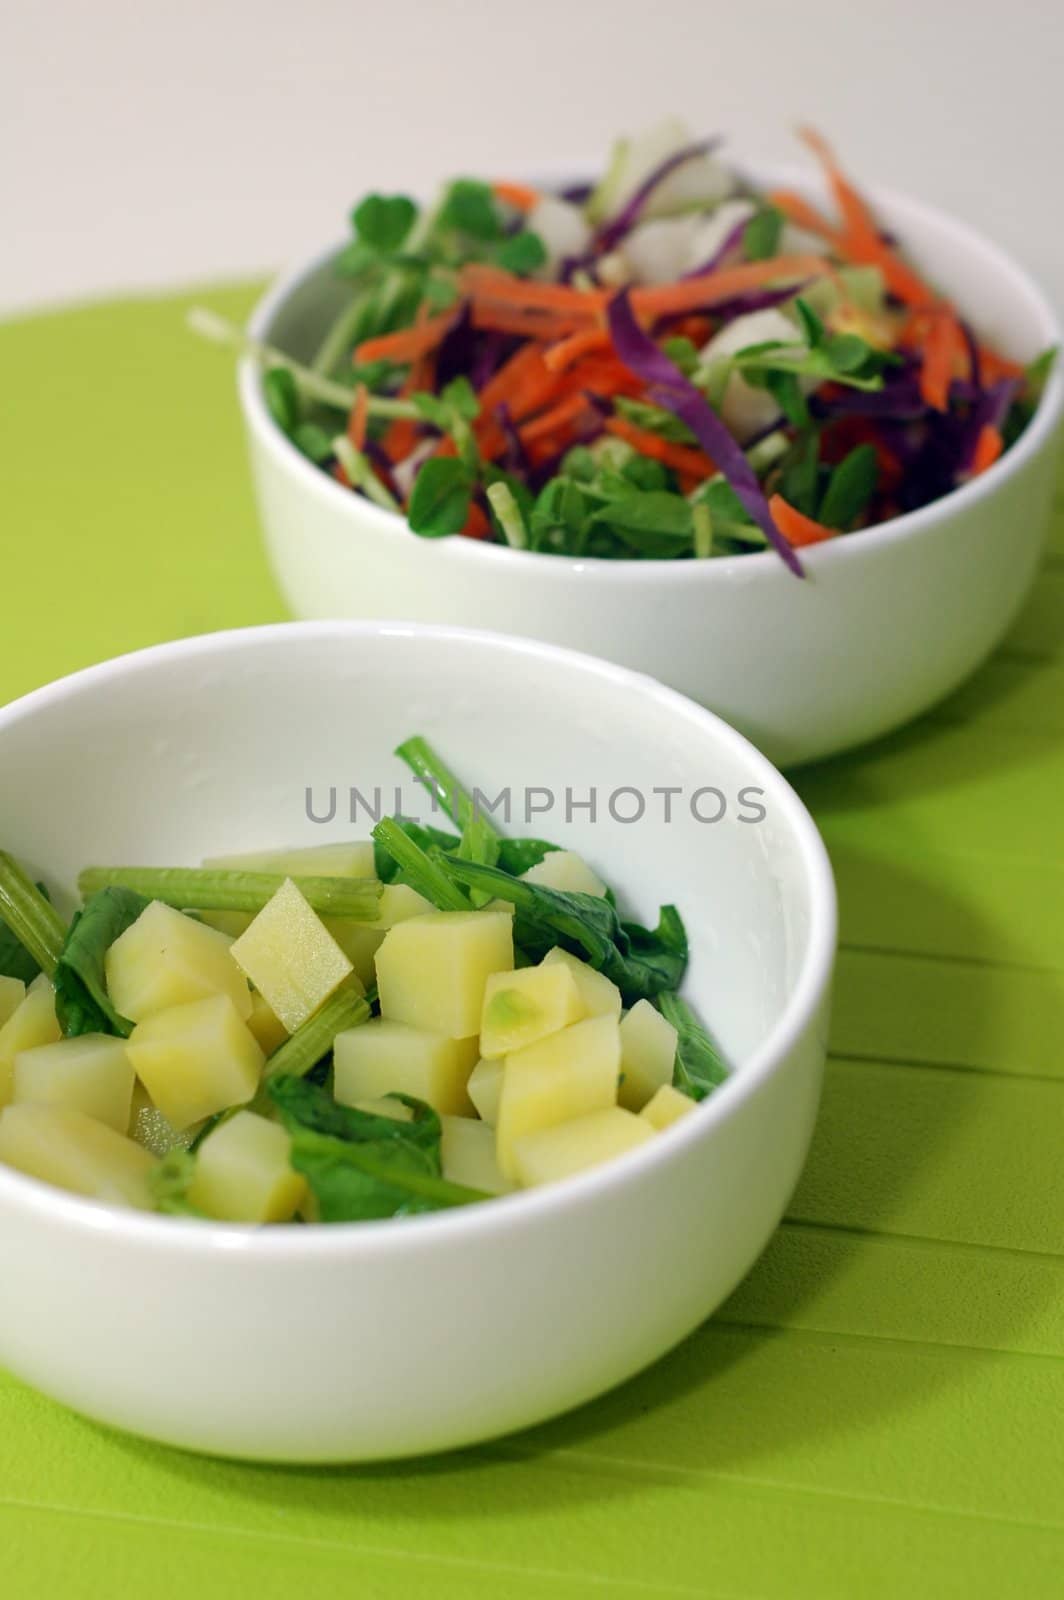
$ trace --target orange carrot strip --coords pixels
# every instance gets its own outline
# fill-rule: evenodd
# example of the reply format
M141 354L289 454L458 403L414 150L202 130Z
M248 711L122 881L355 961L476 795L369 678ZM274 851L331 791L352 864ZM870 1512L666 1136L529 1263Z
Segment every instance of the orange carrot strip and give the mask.
M809 254L792 254L742 264L671 284L633 289L631 296L632 309L641 320L667 314L695 311L726 301L776 280L798 280L833 274L836 268L825 258Z
M980 346L980 359L984 381L991 383L1007 378L1020 379L1024 374L1024 367L1020 364L1002 356L997 352L985 346Z
M456 315L455 309L449 309L412 327L364 341L354 350L354 362L358 364L384 359L400 363L412 362L432 351L438 346L454 322Z
M521 212L526 214L534 209L540 197L537 191L528 186L508 181L497 181L492 184L492 191L495 198Z
M542 283L518 277L501 269L480 263L467 263L459 272L460 287L475 299L529 309L533 308L581 315L593 312L606 299L601 291L583 291L561 284Z
M367 386L362 383L357 386L354 402L351 409L347 430L348 436L355 449L360 451L364 448L367 430L369 393Z
M642 429L624 417L610 417L605 424L606 431L626 441L641 453L661 462L677 471L695 475L700 481L716 469L711 459L700 450L664 439L651 431Z
M843 232L836 242L841 253L860 263L878 266L892 292L911 306L927 306L936 303L938 298L916 273L882 240L874 220L864 200L840 168L828 143L811 128L799 129L801 136L823 165L844 222Z
M773 494L769 500L769 508L775 524L783 536L792 547L801 547L825 541L836 537L836 531L802 514L778 494Z
M955 316L947 306L931 320L924 342L924 357L919 380L921 395L927 404L942 412L948 409L950 383L955 374L955 367L958 357L963 355L965 350L963 338Z
M978 437L972 464L972 476L978 476L994 464L1002 453L1004 446L1002 435L997 428L988 424L983 426Z
M544 363L552 372L561 372L586 355L611 348L611 341L607 331L599 327L582 329L550 346L544 355Z
M567 395L559 402L523 425L520 430L522 440L526 443L531 443L558 430L575 419L589 404L586 396L581 390Z
M789 221L806 231L821 235L830 243L837 244L839 231L811 204L801 195L793 191L781 189L768 192L768 199Z
M473 326L479 330L493 330L538 339L551 340L566 336L580 326L583 320L571 314L562 315L546 313L534 309L522 310L516 306L496 305L474 300L472 312Z
M543 347L532 342L519 348L496 372L483 387L479 396L482 416L491 414L497 405L507 400L517 386L532 371L543 372Z

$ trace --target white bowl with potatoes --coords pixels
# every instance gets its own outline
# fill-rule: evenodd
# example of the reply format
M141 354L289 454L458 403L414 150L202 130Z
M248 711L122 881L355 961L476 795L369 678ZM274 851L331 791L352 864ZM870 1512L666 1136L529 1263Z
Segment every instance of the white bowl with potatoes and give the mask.
M589 1399L653 1361L698 1325L743 1277L775 1228L802 1166L817 1110L835 940L834 888L823 845L801 803L763 756L715 716L644 677L551 646L422 624L316 623L251 630L169 644L79 673L1 710L0 936L0 1365L85 1415L174 1445L250 1459L359 1461L448 1449L526 1426Z

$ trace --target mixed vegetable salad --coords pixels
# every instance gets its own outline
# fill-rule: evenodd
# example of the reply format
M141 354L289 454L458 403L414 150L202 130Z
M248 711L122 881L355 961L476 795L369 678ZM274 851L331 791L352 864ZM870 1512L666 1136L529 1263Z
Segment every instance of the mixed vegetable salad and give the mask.
M542 840L502 838L424 739L412 737L397 751L452 818L454 834L402 818L383 818L368 841L216 859L199 868L88 868L79 879L83 902L69 926L9 854L0 859L0 1163L92 1199L170 1214L251 1223L368 1220L461 1205L560 1179L649 1142L722 1082L726 1071L710 1037L678 994L689 953L682 919L667 905L653 930L622 919L612 893L582 858Z
M680 122L669 122L616 145L601 181L555 193L515 183L457 179L424 211L403 195L370 194L352 212L353 236L334 262L351 295L309 366L261 345L266 399L276 421L298 449L349 489L407 517L415 533L432 538L456 534L544 553L609 558L704 558L773 548L799 574L798 550L930 503L986 469L1016 440L1034 411L1052 352L1025 369L987 346L943 295L916 272L816 134L803 134L825 171L837 213L830 217L790 190L758 191L718 158L716 140L694 140ZM200 311L199 331L248 345L238 331Z

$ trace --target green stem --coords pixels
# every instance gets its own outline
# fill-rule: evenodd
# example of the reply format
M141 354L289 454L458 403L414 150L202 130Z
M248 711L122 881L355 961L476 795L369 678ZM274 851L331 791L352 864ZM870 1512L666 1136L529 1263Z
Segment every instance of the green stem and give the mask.
M368 999L347 987L340 987L319 1010L281 1045L267 1061L264 1078L286 1075L304 1077L332 1048L336 1037L340 1032L360 1026L369 1020L372 1014Z
M391 818L384 818L372 829L373 837L395 860L405 881L440 910L469 911L470 903L464 892L430 856Z
M694 553L697 559L707 559L713 556L713 521L708 505L703 501L696 501L692 506Z
M350 483L363 491L367 498L382 508L394 512L401 512L401 506L377 476L365 454L356 448L344 433L332 440L332 448Z
M206 308L197 307L188 312L188 324L192 330L215 342L225 344L268 365L283 368L291 374L304 398L317 401L338 410L349 412L355 400L356 388L342 385L297 361L275 346L253 338L236 325ZM419 415L417 408L407 401L370 394L368 398L369 416L385 419L403 418L417 421Z
M508 543L512 548L525 549L528 545L528 535L520 508L508 484L502 481L497 481L488 487L486 493Z
M231 870L134 867L89 867L79 876L79 889L84 898L102 888L117 884L181 910L259 912L288 880L285 875ZM361 922L378 921L381 886L376 880L301 875L292 880L315 913Z
M395 1163L376 1160L359 1145L333 1136L306 1129L299 1129L292 1132L291 1161L296 1170L300 1171L299 1158L304 1154L313 1158L327 1153L339 1163L351 1166L388 1188L429 1200L442 1208L481 1202L492 1198L486 1192L453 1183L427 1172L419 1172Z
M49 977L53 977L65 942L67 930L62 920L49 902L8 853L0 850L0 916L18 941Z
M423 736L413 736L398 746L395 753L428 788L457 827L464 830L472 821L480 821L498 837L497 831L482 816L472 797Z

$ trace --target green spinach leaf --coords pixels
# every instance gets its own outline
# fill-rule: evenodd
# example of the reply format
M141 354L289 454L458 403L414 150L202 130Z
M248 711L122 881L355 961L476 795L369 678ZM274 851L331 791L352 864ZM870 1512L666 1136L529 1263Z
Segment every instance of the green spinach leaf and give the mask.
M59 958L55 975L56 1011L64 1036L73 1036L89 1033L109 1033L128 1038L133 1025L115 1010L107 996L105 980L105 957L113 942L139 918L150 902L147 898L125 887L112 886L93 894L73 918Z
M696 1101L705 1098L727 1078L728 1074L723 1060L704 1027L700 1024L689 1006L676 993L664 992L658 995L656 1003L662 1014L677 1030L677 1050L674 1068L673 1086Z

